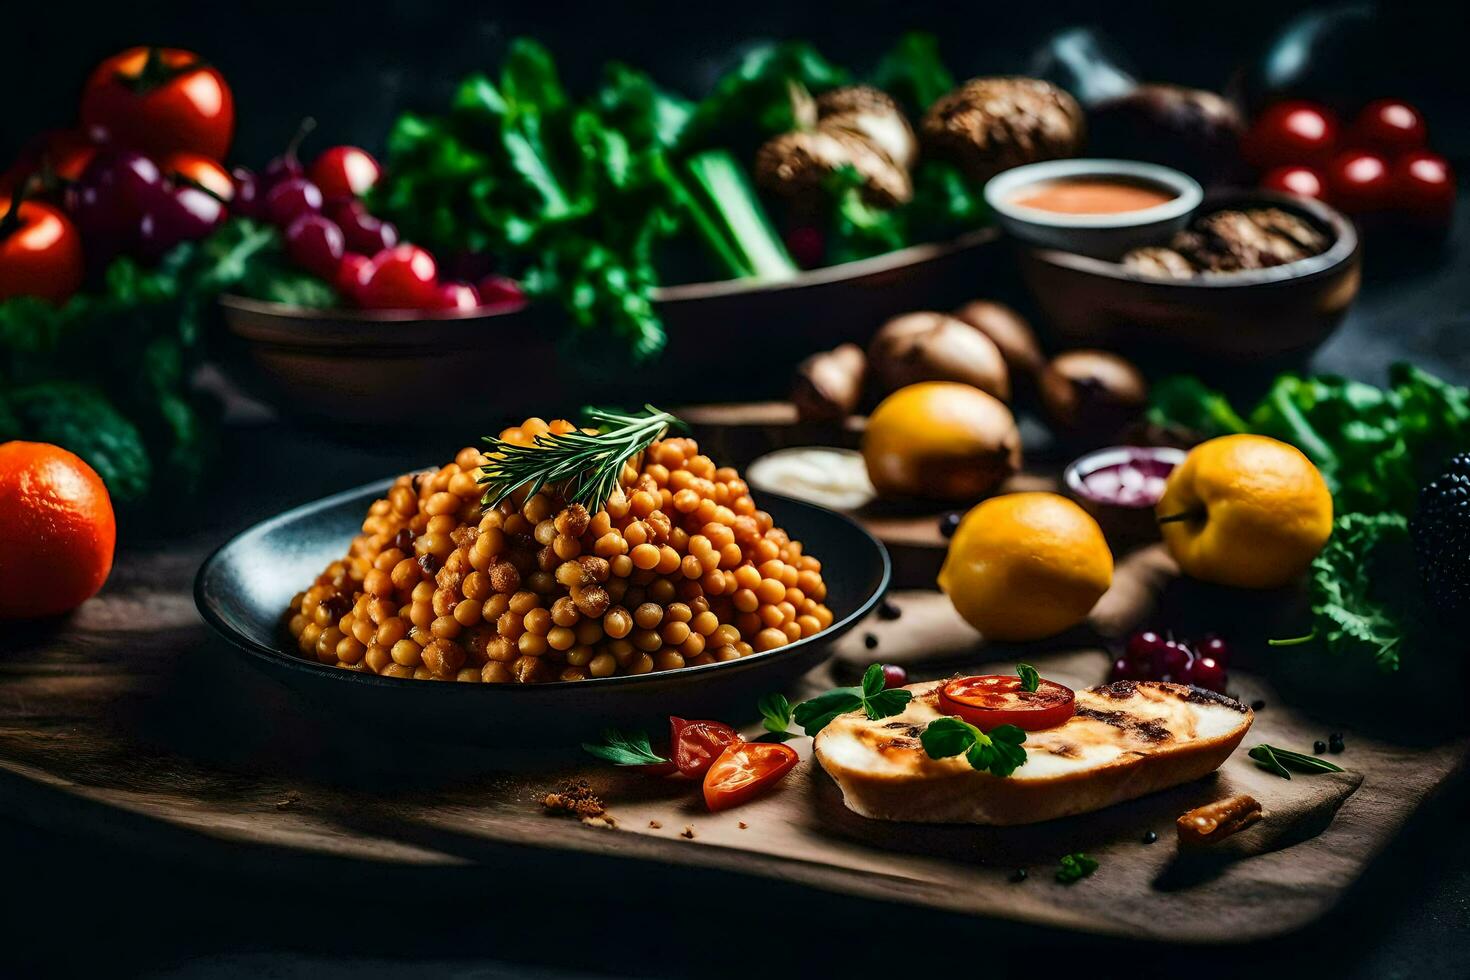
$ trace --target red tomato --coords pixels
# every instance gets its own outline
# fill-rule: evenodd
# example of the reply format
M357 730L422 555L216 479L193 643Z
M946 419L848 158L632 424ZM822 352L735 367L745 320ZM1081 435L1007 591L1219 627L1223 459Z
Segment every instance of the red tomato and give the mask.
M197 153L179 152L170 155L159 161L160 168L165 174L177 176L201 188L221 201L228 202L233 199L235 188L231 175L215 160Z
M1388 164L1381 156L1363 151L1348 151L1338 156L1332 163L1327 173L1329 192L1333 203L1343 211L1355 215L1362 215L1385 210L1390 203L1392 184Z
M81 285L84 269L81 241L76 228L61 210L48 204L18 200L0 202L5 215L0 221L0 301L20 296L35 296L59 305L71 297Z
M359 301L362 306L373 309L398 309L413 310L434 309L437 299L437 269L435 261L429 253L414 245L402 244L380 252L372 259L359 292Z
M1391 175L1393 205L1414 223L1434 228L1448 227L1454 209L1456 193L1456 181L1449 163L1442 157L1427 151L1407 153L1394 163Z
M741 741L741 736L730 726L714 721L703 720L687 721L681 718L670 716L671 752L676 767L681 774L691 777L701 777L727 746Z
M708 810L715 812L736 806L763 792L780 779L798 763L799 757L795 750L784 744L739 741L728 745L709 767L703 782L703 794Z
M951 680L941 687L938 708L939 712L959 717L984 731L1008 724L1032 731L1056 727L1071 717L1075 709L1075 697L1073 691L1052 681L1042 680L1035 692L1023 691L1020 677L1013 675L980 675Z
M373 157L362 149L351 146L336 146L323 151L317 158L308 172L309 179L318 186L328 201L357 198L363 195L376 184L381 175L381 167Z
M1242 152L1247 162L1260 169L1293 164L1325 164L1337 147L1338 125L1331 111L1312 102L1288 101L1270 106L1257 118L1246 134L1242 143Z
M230 146L235 123L232 92L220 73L189 51L167 48L135 47L102 61L90 76L83 91L80 115L84 127L106 133L110 139L159 159L177 151L190 151L222 162Z
M344 300L354 305L360 305L360 292L368 274L372 267L372 259L359 253L347 252L342 257L333 280L334 287Z
M1383 99L1369 103L1362 109L1350 130L1350 144L1367 147L1390 157L1425 146L1427 139L1427 129L1421 114L1412 106L1399 100Z
M1268 172L1262 179L1260 186L1265 189L1292 194L1302 197L1325 200L1327 196L1326 180L1318 170L1307 166L1296 165L1276 168Z
M48 180L59 178L65 181L76 181L96 154L98 147L85 133L74 130L53 130L42 134L28 143L12 166L0 179L0 193L8 194L24 180L31 178L27 183L28 196L53 188L44 186Z

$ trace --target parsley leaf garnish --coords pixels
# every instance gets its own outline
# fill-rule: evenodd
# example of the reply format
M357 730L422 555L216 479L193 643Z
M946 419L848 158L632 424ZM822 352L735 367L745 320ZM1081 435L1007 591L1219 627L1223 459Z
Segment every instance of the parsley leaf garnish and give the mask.
M1072 884L1081 879L1092 875L1099 866L1096 860L1081 852L1078 852L1061 857L1055 877L1057 881L1064 884Z
M1040 680L1038 671L1030 665L1022 663L1017 665L1016 671L1021 681L1022 690L1026 692L1036 692L1039 686Z
M763 717L763 727L769 732L776 734L786 734L792 719L792 707L785 695L778 693L764 695L758 702L758 708Z
M603 732L603 744L582 743L582 748L590 754L620 766L635 766L663 764L669 761L652 750L648 734L641 732L622 732L616 729L608 729Z
M988 771L999 777L1007 777L1026 761L1027 755L1023 747L1026 736L1025 731L1014 725L1001 725L987 733L960 718L944 717L932 721L921 734L920 741L927 755L934 760L963 754L971 767L979 771Z
M1263 743L1251 749L1248 754L1262 768L1286 779L1291 779L1291 771L1307 774L1318 774L1326 772L1343 772L1342 768L1324 759L1317 757L1283 749Z
M791 709L788 721L793 720L810 736L814 736L837 716L861 709L869 720L876 720L901 713L912 698L912 693L902 689L885 689L883 670L881 664L872 664L866 669L860 686L837 688L800 703ZM771 726L782 721L782 716L772 698L777 695L762 699L761 708L767 730L779 733L787 731L784 723L779 729ZM767 707L777 709L768 714ZM785 699L781 698L780 703L785 705Z

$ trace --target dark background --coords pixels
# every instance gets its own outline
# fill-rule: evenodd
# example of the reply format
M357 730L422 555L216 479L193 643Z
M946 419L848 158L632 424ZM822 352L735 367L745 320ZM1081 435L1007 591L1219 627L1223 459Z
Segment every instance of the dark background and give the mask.
M98 976L176 970L178 975L457 976L863 976L894 967L922 975L963 969L990 977L1072 971L1131 975L1405 977L1470 975L1470 796L1463 778L1429 806L1347 896L1340 912L1303 934L1261 947L1205 950L1138 948L722 878L672 883L663 901L637 906L618 895L582 895L574 882L540 882L533 871L478 901L412 907L371 888L346 898L332 882L276 881L265 867L258 881L237 881L0 819L5 886L0 889L0 974L81 973ZM660 82L697 96L745 44L768 38L809 37L834 60L863 69L905 28L934 30L956 75L1024 71L1034 48L1052 32L1081 23L1100 26L1119 43L1143 78L1222 89L1302 7L1278 2L1200 0L1130 5L1092 2L850 3L475 4L360 2L227 5L175 2L74 8L52 3L7 10L0 90L7 93L0 157L8 157L37 130L70 124L83 78L97 60L129 45L149 42L191 48L218 65L234 87L239 125L234 160L257 167L281 149L304 114L320 122L315 147L349 141L377 151L396 111L442 106L455 81L467 71L494 69L509 37L528 32L549 43L573 89L587 85L609 58L649 68ZM1464 276L1470 205L1462 194L1456 231L1446 248L1404 257L1368 251L1364 294L1314 365L1381 381L1384 364L1408 356L1463 383L1470 379L1470 277ZM1340 91L1407 97L1427 112L1433 144L1466 174L1469 143L1464 4L1394 5L1346 61Z

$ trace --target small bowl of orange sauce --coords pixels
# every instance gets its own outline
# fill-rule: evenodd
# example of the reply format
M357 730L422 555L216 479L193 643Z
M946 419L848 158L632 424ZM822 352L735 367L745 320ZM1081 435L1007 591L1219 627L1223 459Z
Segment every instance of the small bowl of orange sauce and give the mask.
M1007 233L1029 244L1113 260L1134 247L1166 240L1185 225L1204 197L1201 186L1186 174L1170 168L1144 162L1101 159L1072 159L1042 162L1008 170L989 180L983 193Z

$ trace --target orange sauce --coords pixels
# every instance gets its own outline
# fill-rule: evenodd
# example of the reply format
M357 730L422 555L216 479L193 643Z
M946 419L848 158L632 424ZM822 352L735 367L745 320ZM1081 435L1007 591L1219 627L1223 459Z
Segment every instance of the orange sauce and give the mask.
M1097 177L1077 177L1048 181L1025 188L1011 199L1014 204L1034 209L1067 214L1116 214L1152 208L1174 199L1177 195L1154 184L1129 181L1121 178Z

